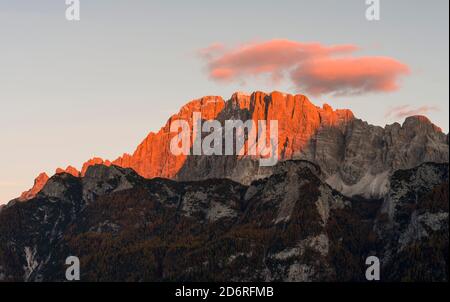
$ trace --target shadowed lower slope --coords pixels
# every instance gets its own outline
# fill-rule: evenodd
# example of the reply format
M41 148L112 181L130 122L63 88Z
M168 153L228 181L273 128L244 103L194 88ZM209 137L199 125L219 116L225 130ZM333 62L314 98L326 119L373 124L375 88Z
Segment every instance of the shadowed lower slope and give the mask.
M12 202L0 212L0 280L55 281L65 279L65 259L74 254L81 259L81 277L83 281L334 281L365 280L365 258L373 254L383 260L383 281L399 280L448 280L448 199L448 164L425 164L415 169L396 172L390 179L394 185L380 209L380 200L348 199L323 182L320 171L316 166L306 162L288 161L279 164L271 176L253 182L248 186L224 179L213 179L195 182L179 182L163 179L145 180L130 169L98 165L90 167L82 179L63 173L52 177L37 197L25 203ZM418 233L409 229L425 230Z

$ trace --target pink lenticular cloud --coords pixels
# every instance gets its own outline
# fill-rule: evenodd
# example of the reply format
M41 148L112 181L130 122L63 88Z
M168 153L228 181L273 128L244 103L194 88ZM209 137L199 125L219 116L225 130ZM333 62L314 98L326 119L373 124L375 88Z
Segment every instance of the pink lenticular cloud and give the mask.
M425 115L428 113L439 110L439 108L435 106L422 106L415 108L414 108L409 105L400 105L402 106L393 107L387 110L385 117L386 118L395 117L393 118L399 119L411 116L418 115Z
M340 95L350 95L361 94L371 92L390 92L398 89L398 78L403 75L407 75L410 72L407 66L393 59L385 57L366 57L352 58L347 57L343 58L326 58L314 60L300 65L291 73L291 78L296 84L298 88L303 89L313 95L329 94Z
M231 80L234 78L235 74L233 69L229 68L215 68L215 69L211 71L211 77L218 80Z
M214 80L221 81L242 81L250 77L256 77L262 75L269 75L273 81L277 81L287 75L299 89L313 95L327 94L350 95L371 92L389 92L397 89L399 77L409 74L409 68L404 64L394 59L386 57L352 57L353 53L358 49L355 45L341 45L325 46L319 43L303 43L287 40L272 40L266 42L249 44L229 50L221 44L215 44L200 51L201 56L207 63L209 76Z

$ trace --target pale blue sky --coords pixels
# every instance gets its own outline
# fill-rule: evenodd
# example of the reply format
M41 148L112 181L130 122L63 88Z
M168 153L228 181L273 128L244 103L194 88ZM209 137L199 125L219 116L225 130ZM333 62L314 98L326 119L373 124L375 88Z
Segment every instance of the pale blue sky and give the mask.
M276 84L249 79L245 86L212 82L207 76L204 64L196 54L198 50L216 42L231 46L253 41L261 41L281 38L302 42L319 42L325 45L336 44L355 44L363 49L357 55L380 55L392 57L408 65L413 73L402 81L401 89L394 93L365 95L349 97L330 97L310 98L317 105L327 102L336 108L349 108L359 117L371 123L383 126L396 120L385 118L385 111L394 106L409 105L414 108L426 105L441 108L428 114L431 120L447 132L449 128L449 56L448 0L381 0L381 21L368 23L365 18L365 0L263 1L205 1L81 0L81 22L69 22L65 20L65 0L0 0L0 139L1 145L0 168L0 203L8 201L32 185L34 177L42 170L52 174L55 168L72 164L79 168L84 161L93 156L113 159L125 152L132 152L139 142L151 131L156 131L187 101L205 95L221 95L227 99L234 91L279 90L291 93L299 93L288 80Z

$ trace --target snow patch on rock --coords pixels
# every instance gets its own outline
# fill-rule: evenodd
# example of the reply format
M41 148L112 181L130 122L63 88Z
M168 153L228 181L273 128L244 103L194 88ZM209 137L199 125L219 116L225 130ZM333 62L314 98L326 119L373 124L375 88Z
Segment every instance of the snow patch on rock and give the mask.
M385 171L374 175L368 172L355 184L351 185L346 184L342 179L339 174L334 174L325 180L330 186L339 191L344 195L349 196L354 196L359 195L363 196L367 198L378 198L385 195L388 191L389 187L389 171Z

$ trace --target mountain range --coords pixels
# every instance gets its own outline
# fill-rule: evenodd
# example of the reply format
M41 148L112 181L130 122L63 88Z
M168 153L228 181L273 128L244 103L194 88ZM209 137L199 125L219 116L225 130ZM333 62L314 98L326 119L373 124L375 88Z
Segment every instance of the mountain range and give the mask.
M57 168L56 174L65 172L77 177L84 176L89 167L96 164L111 165L132 169L145 178L159 177L185 181L198 180L213 178L227 178L247 185L256 179L267 176L271 169L262 168L252 157L224 156L197 156L173 155L170 151L170 142L174 135L169 129L173 120L188 120L192 132L193 112L200 112L203 120L217 120L221 122L228 120L278 121L278 153L281 160L302 159L318 164L326 175L326 182L339 191L348 196L360 195L372 198L379 198L387 192L389 186L388 180L393 171L412 168L426 162L447 163L449 156L448 134L443 133L441 129L433 124L425 116L412 116L407 118L402 125L395 123L384 127L374 126L356 118L350 110L335 110L325 103L322 108L312 104L306 96L285 94L278 92L267 93L255 92L250 95L235 92L227 102L220 96L209 96L194 100L182 107L178 113L170 117L166 124L156 133L151 132L138 146L133 154L125 154L112 161L95 157L85 162L80 171L70 165L65 169ZM19 199L23 201L32 198L43 188L49 177L44 172L36 178L34 187L23 193Z
M250 95L236 93L226 102L220 97L205 97L191 102L181 108L159 132L149 134L131 155L126 154L113 161L96 158L87 161L80 170L74 168L58 169L52 177L42 173L36 180L34 187L0 209L0 281L65 281L65 259L73 254L81 259L81 281L365 281L366 258L370 256L379 257L382 281L448 281L448 150L448 135L423 116L411 116L401 125L397 123L383 127L374 126L358 119L348 110L333 110L328 104L318 108L302 95L256 92ZM174 156L169 149L170 141L174 134L170 132L170 122L181 118L192 124L192 112L200 112L205 120L278 120L279 131L278 152L281 160L273 167L261 167L253 156Z

